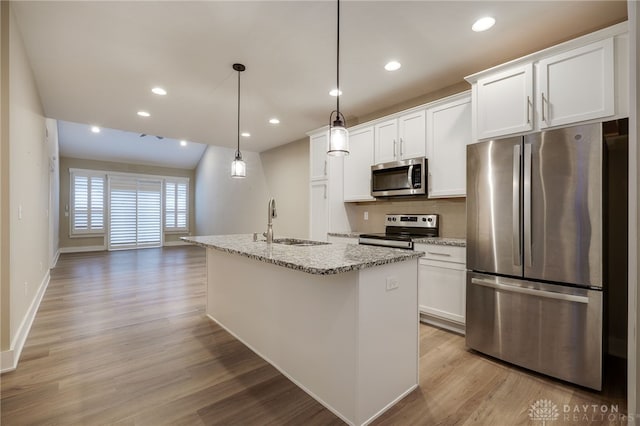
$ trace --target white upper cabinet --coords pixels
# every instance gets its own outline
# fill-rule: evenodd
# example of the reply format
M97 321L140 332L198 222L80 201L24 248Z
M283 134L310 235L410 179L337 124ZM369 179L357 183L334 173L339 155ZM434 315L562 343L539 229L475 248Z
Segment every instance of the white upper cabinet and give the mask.
M533 130L533 66L530 62L478 79L476 87L477 139L483 139Z
M467 92L462 94L450 97L429 107L426 112L427 122L427 153L429 174L428 179L428 198L451 197L462 197L466 195L466 145L472 142L471 129L471 95Z
M467 77L467 81L472 84L472 136L475 141L529 133L557 127L593 121L611 120L628 116L629 68L628 44L629 38L626 21L583 36Z
M329 186L328 181L317 181L315 182L311 182L310 189L310 239L317 241L326 241L329 228Z
M545 128L614 115L614 40L610 38L589 45L543 59L537 64L538 82L538 97L540 128Z
M310 137L310 180L320 180L328 178L328 168L327 145L327 136L326 132L322 132L322 133L314 135Z
M397 155L398 131L398 123L396 118L375 124L375 156L374 160L376 164L389 162L398 160Z
M369 201L374 199L371 195L370 185L371 173L371 165L374 164L374 126L362 128L350 132L350 154L344 157L344 201Z
M425 110L420 110L401 115L396 118L380 122L375 125L375 152L374 159L376 164L412 158L425 156L426 141L425 118Z
M398 153L399 159L405 159L425 156L425 111L421 110L413 113L407 114L399 117L398 121L399 125L399 136Z

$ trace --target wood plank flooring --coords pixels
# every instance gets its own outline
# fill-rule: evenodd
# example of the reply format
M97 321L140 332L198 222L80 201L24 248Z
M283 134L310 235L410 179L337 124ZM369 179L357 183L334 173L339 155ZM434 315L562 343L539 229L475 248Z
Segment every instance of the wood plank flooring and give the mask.
M340 425L344 423L204 315L205 251L197 246L172 248L62 255L55 269L16 371L1 376L1 425L8 425L278 425ZM625 413L624 363L611 363L603 393L594 392L522 370L465 349L463 337L432 327L420 325L420 387L373 423L379 425L524 425L543 424L528 417L528 410L537 400L548 399L558 406L559 418L547 425L623 424L618 415L612 420L592 409L567 415L563 412L565 404L572 408L586 404L617 405L620 413Z

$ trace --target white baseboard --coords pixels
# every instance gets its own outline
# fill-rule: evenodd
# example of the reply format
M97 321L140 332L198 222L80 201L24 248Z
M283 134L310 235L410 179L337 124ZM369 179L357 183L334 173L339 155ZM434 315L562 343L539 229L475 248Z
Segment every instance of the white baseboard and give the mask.
M54 256L54 260L53 258L52 264L50 268L54 268L57 264L59 257L61 252L59 247Z
M461 324L451 321L426 314L422 311L420 314L420 321L423 323L435 326L455 333L464 336L465 334L465 325Z
M33 300L21 322L19 327L11 343L10 350L2 352L0 358L0 373L12 371L16 369L25 343L45 292L50 280L50 275L49 270L47 270Z
M60 253L75 253L86 252L105 251L107 250L106 246L102 245L98 245L100 246L89 246L67 247L61 247L59 250Z
M191 244L184 241L178 240L180 241L171 241L167 242L165 241L163 245L164 247L177 246L182 246L191 245Z

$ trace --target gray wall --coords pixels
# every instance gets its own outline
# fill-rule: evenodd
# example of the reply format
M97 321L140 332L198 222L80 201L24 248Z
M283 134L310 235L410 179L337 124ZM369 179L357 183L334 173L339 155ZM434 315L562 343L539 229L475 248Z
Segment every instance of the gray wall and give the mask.
M232 234L243 233L264 232L266 228L267 214L267 204L270 194L267 187L259 155L253 152L242 151L243 158L247 165L247 177L239 179L231 178L230 173L235 150L216 146L208 146L199 162L195 172L195 197L196 201L195 210L196 235Z
M141 165L61 157L60 162L60 196L59 211L60 223L59 232L60 248L92 247L105 245L105 237L70 237L69 216L65 216L66 209L70 202L70 176L69 169L75 168L80 169L96 170L108 172L118 172L166 176L186 177L190 179L189 198L189 230L193 234L195 227L195 171L193 170ZM164 233L165 244L177 241L186 233Z
M305 138L264 152L260 156L267 185L270 190L270 194L276 199L278 217L274 221L274 232L278 235L292 237L309 238L309 139Z

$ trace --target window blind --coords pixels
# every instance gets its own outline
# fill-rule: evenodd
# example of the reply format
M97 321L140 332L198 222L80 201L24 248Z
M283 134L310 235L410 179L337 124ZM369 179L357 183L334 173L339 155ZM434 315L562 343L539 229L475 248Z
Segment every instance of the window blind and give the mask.
M111 176L109 180L109 249L118 249L148 247L157 247L161 245L161 200L162 180L141 179L129 177Z
M188 231L188 182L182 181L165 180L165 229L173 231Z
M100 233L104 232L104 185L105 181L104 176L85 174L75 172L71 174L71 193L72 197L71 220L71 234L77 234Z

